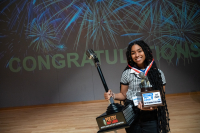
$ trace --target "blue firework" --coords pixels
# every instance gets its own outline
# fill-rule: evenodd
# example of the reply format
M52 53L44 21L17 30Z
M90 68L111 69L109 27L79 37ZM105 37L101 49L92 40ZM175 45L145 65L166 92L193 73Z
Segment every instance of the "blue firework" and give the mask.
M151 15L152 11L150 9L149 11L144 13L146 14L140 17L124 18L128 21L131 28L126 30L129 32L125 34L120 35L125 37L126 36L131 37L133 41L138 40L143 40L152 44L156 45L158 40L160 40L160 36L162 35L163 30L162 30L165 25L161 25L161 21L156 19L155 19L154 15Z
M1 10L1 14L7 14L8 17L9 15L8 25L8 29L11 30L17 30L21 35L23 32L24 25L28 25L32 20L33 19L35 14L34 7L36 3L36 0L11 0L13 1L2 0L1 3L7 5ZM11 15L9 11L10 9L8 8L13 8Z
M185 50L187 51L191 44L198 42L200 42L200 31L199 33L200 27L200 6L199 6L196 4L189 5L186 1L183 1L181 7L181 9L174 13L173 17L170 17L172 18L166 20L166 23L169 27L170 25L171 31L167 34L163 35L163 40L164 44L174 44L174 46L179 45ZM176 63L178 63L181 57L185 62L186 58L188 61L191 59L191 55L189 51L188 52L187 58L181 56L177 57L177 59ZM197 46L196 48L198 48Z
M165 8L162 8L162 3L159 8L158 6L156 0L153 4L149 3L154 1L149 1L151 2L147 3L145 7L149 4L150 9L141 9L140 16L141 14L140 18L127 18L128 21L132 23L131 29L130 29L128 34L124 34L121 36L129 36L133 38L134 40L138 40L142 39L155 46L155 47L159 45L160 48L168 44L172 44L174 48L176 51L174 52L178 52L176 48L177 46L181 44L182 49L186 49L191 46L189 46L189 45L195 42L199 42L200 41L199 32L200 28L199 30L200 19L199 14L200 9L198 5L184 1L181 3L174 3L173 7L170 2L171 7L167 9L169 9L170 13L166 11L165 12ZM169 51L171 50L166 49L165 53L167 56L173 54ZM179 58L186 59L183 57L177 56L177 62L175 63L178 63ZM188 61L191 57L189 51L188 54ZM152 6L157 4L156 8ZM168 63L172 63L170 59ZM161 2L165 2L163 1L158 1Z
M67 47L66 48L65 44L58 44L56 47L57 50L60 51L66 51Z
M149 42L154 43L152 44L156 45L156 41L161 39L162 34L166 32L163 30L162 29L168 25L164 25L165 18L166 19L172 18L173 12L177 11L177 8L175 4L169 0L158 0L160 1L154 0L146 0L142 2L143 6L139 11L136 16L131 17L127 16L124 17L130 24L131 29L128 30L129 33L128 34L124 34L121 36L127 36L131 37L135 40L139 40L142 39ZM169 28L168 31L170 30Z
M183 1L182 4L181 9L176 11L175 13L168 18L167 18L163 16L162 19L162 24L161 24L164 28L161 30L165 31L162 35L162 41L164 45L165 45L170 43L175 45L177 44L192 43L199 42L200 40L200 36L199 38L200 32L199 34L200 27L199 22L200 24L200 17L199 13L200 11L200 7L196 4L190 5L189 3L188 5L186 1ZM166 30L169 29L171 30Z
M143 2L143 6L140 11L140 13L142 16L147 14L146 13L150 12L151 18L153 17L153 18L157 20L158 19L160 19L160 16L158 16L164 13L167 14L171 14L171 13L176 11L177 8L176 5L177 4L181 3L181 0L176 1L176 4L174 1L170 0L144 0Z
M67 40L69 39L70 35L74 33L74 29L75 27L79 27L78 32L74 46L75 49L77 49L79 45L80 40L85 40L86 44L86 48L88 47L90 39L91 41L92 39L92 45L94 48L98 48L100 43L104 44L103 45L112 43L116 48L117 46L117 40L116 35L118 35L120 30L118 29L123 29L126 33L127 26L125 22L120 15L120 14L133 15L136 10L138 10L138 6L141 7L140 1L122 0L118 1L112 0L106 0L108 1L102 0L93 1L88 0L81 2L78 0L74 0L69 2L68 2L65 7L64 7L59 11L54 14L49 20L49 21L53 19L57 16L65 12L65 18L62 18L62 21L58 27L58 31L62 31L62 34L68 36ZM48 5L46 2L47 7L52 5L53 4L61 2L62 1L51 1L53 2L48 2ZM86 32L86 35L82 35L85 34Z
M170 25L172 30L171 35L172 33L172 38L170 38L170 36L167 37L170 39L178 41L178 43L182 43L187 42L189 43L200 42L200 36L199 38L200 32L199 34L200 26L200 6L199 6L196 4L195 4L191 6L185 1L183 1L181 10L176 12L172 18L167 21Z
M29 46L29 47L33 47L33 49L37 50L35 51L40 51L40 50L44 52L47 52L52 50L52 48L55 48L57 43L58 43L59 40L57 36L56 35L56 31L54 27L51 23L42 22L38 22L38 21L34 19L32 23L30 25L30 30L27 31L30 33L27 33L27 39L31 39L32 40Z

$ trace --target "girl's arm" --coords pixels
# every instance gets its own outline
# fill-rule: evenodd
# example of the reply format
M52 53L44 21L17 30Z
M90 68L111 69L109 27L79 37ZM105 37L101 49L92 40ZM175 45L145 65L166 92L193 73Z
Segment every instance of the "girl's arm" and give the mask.
M128 90L128 85L121 85L121 92L119 93L114 94L110 89L109 91L104 93L104 96L106 100L109 100L111 96L116 100L121 100L122 101L126 99L126 93Z

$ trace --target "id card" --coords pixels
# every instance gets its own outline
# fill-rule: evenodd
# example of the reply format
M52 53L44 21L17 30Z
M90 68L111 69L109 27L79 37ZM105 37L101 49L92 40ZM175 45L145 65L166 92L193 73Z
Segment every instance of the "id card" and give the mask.
M162 103L161 99L160 92L153 92L149 93L146 93L142 94L143 98L143 101L144 105L150 105L157 104L161 104Z
M133 102L135 106L138 106L139 102L140 102L142 101L142 97L140 96L135 96L131 99L133 99Z

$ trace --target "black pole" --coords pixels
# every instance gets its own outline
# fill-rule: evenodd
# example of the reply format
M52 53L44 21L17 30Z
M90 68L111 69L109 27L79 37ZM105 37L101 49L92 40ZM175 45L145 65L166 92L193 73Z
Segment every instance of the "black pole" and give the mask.
M103 74L99 65L97 67L98 72L104 87L105 91L108 92L108 90L109 90L105 80Z
M97 70L98 72L104 87L105 91L108 92L108 90L109 90L104 77L100 67L98 63L97 66ZM110 103L114 103L114 101L113 97L110 97Z
M108 92L108 90L109 90L105 80L102 72L99 64L99 61L95 53L92 49L88 49L90 50L87 50L86 55L87 55L89 59L93 59L94 62L96 67L97 67L98 72L104 87L105 91ZM110 100L109 100L111 104L114 103L113 97L110 97Z

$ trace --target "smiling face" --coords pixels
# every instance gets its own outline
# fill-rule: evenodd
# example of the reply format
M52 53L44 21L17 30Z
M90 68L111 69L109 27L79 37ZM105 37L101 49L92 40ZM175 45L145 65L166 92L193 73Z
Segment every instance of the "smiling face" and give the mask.
M140 46L136 44L134 44L131 49L131 55L132 59L137 65L140 69L144 69L145 67L145 66L144 62L146 57L145 58L145 53L144 52Z

